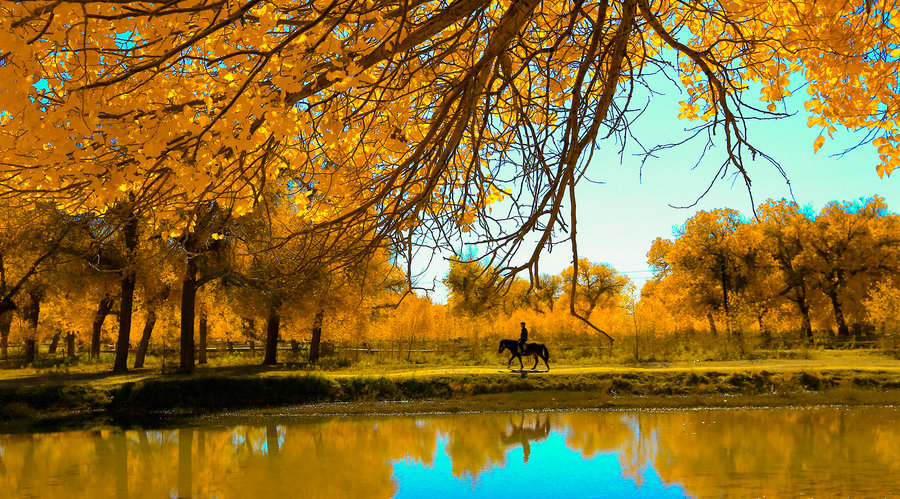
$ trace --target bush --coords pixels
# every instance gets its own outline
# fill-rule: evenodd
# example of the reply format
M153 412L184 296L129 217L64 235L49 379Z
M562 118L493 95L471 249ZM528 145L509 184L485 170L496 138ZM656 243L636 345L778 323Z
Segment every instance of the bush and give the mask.
M123 384L113 395L112 410L122 412L160 411L173 409L210 410L287 405L335 400L340 392L336 383L324 377L316 375L304 376L249 378L203 377L173 381L160 380Z

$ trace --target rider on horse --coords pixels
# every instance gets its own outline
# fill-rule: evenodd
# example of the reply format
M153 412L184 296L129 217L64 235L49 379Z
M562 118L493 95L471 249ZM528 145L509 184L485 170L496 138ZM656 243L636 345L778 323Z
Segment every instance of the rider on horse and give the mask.
M521 332L518 344L520 353L524 354L527 340L528 336L528 332L526 327L525 322L521 322Z

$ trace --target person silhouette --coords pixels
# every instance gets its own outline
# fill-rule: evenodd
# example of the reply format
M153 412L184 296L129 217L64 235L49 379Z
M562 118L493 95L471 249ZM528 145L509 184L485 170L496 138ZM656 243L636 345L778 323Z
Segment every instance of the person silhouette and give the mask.
M521 331L519 340L518 345L519 343L519 349L520 353L524 354L525 350L526 343L528 338L528 331L526 327L526 323L521 321Z

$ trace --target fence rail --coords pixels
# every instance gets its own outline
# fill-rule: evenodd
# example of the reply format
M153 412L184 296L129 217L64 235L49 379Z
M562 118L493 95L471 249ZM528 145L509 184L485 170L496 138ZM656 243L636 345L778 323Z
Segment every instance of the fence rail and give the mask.
M433 355L453 357L471 357L496 351L496 338L483 337L479 338L459 338L450 340L400 339L377 341L323 341L320 345L320 356L349 357L356 360L369 355L401 358L413 355ZM817 333L811 343L796 335L765 338L755 337L747 347L764 355L780 356L793 351L813 348L833 350L883 350L887 352L900 352L900 334L888 333L877 336L858 336L845 339ZM228 341L214 340L207 344L206 355L214 359L223 356L262 357L266 351L264 342L252 340L242 341ZM553 338L548 345L551 349L562 349L569 352L582 351L584 357L598 355L602 358L613 354L607 344L584 337ZM41 341L36 346L36 366L62 365L69 356L66 341L59 342L55 353L49 353L50 341ZM310 341L284 340L278 343L277 350L284 353L283 361L300 361L309 353ZM0 369L18 368L24 365L25 349L22 343L9 343L6 358L0 357ZM672 348L671 342L678 342L677 336L669 338L641 338L640 346L646 357L648 347L652 356L658 350L664 353ZM148 354L172 360L178 356L178 341L163 342L154 338ZM634 342L633 336L624 336L615 345L621 350L628 350ZM73 357L87 357L89 349L88 345L78 342ZM114 343L103 343L99 350L107 358L115 353ZM131 348L130 358L134 352L136 345Z

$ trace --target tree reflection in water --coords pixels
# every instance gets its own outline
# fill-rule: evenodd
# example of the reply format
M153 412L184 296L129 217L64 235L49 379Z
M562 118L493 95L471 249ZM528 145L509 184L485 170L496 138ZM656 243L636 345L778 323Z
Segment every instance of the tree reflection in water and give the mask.
M202 426L172 430L131 430L0 436L0 489L5 497L254 497L261 493L284 498L380 497L464 494L470 496L508 496L517 491L533 495L676 496L744 495L881 496L900 491L900 408L818 408L797 410L710 410L655 412L595 412L451 415L446 416L337 419L300 422L287 419L263 420L258 424Z
M527 464L531 451L530 446L531 442L538 442L546 439L550 433L551 428L549 415L542 416L535 414L532 425L526 426L524 413L517 425L510 417L509 426L501 435L500 440L501 446L505 449L517 445L521 445L523 449L523 461Z

